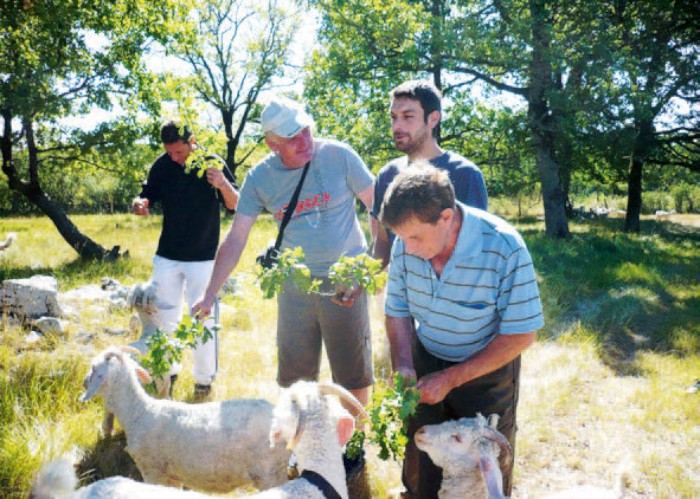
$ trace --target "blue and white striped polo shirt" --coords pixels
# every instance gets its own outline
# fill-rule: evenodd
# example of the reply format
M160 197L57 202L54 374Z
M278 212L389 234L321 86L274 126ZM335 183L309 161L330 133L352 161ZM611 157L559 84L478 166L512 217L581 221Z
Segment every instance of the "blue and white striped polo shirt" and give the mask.
M462 225L453 254L446 264L439 279L429 260L407 254L403 241L399 237L393 245L385 305L386 316L395 317L414 317L417 322L417 334L427 351L439 358L454 362L464 361L480 351L499 334L521 334L540 329L544 324L537 283L531 257L521 236L512 226L500 218L481 210L456 203L464 215Z

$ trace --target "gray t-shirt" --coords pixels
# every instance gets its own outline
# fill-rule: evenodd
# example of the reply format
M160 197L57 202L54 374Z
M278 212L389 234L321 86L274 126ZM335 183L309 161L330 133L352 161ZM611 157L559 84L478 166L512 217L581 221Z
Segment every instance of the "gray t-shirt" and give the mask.
M294 213L285 230L281 249L302 246L306 258L305 262L315 277L327 276L329 267L342 255L356 256L366 251L367 244L356 214L356 197L374 183L374 177L357 153L347 145L337 141L324 139L315 139L314 153ZM246 216L257 217L263 210L273 214L279 228L284 212L301 177L304 168L291 169L284 166L277 154L269 154L248 173L241 189L237 212Z

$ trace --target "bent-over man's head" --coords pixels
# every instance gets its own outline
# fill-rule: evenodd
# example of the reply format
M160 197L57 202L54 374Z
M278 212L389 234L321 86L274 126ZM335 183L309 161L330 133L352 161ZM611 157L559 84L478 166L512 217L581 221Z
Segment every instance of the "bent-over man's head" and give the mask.
M399 173L390 184L385 195L379 218L382 223L393 231L404 241L407 252L425 259L430 259L444 251L455 231L454 223L457 211L454 188L446 171L436 168L426 161L421 159Z
M175 162L184 166L192 150L195 138L188 127L174 120L168 120L162 125L160 133L161 140L168 156Z
M313 120L298 103L284 98L275 98L265 107L261 115L261 124L265 137L265 141L272 152L278 154L283 164L289 168L298 168L305 165L313 155L314 145L312 132Z
M443 210L448 209L456 209L454 188L446 171L436 168L426 161L420 160L400 172L390 184L385 195L379 218L382 223L392 229L401 225L411 218L415 218L424 223L434 224L438 221Z

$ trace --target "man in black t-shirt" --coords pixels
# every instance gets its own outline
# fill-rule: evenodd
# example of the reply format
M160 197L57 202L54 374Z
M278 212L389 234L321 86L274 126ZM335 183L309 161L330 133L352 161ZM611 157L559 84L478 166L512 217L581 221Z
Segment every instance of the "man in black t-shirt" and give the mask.
M186 291L188 310L203 293L212 270L220 234L220 202L229 210L234 210L238 202L238 192L230 172L211 167L206 169L203 175L198 175L197 168L186 168L188 157L197 146L194 137L187 128L169 120L161 127L161 139L166 152L154 162L140 194L134 199L132 207L135 215L148 216L152 203L160 203L163 215L163 225L155 257L152 281L157 287L158 327L165 331L173 331L182 318L182 297ZM213 340L197 346L193 353L193 376L195 380L195 397L202 398L208 395L217 371L217 351L218 343L216 335ZM180 370L180 366L174 366L170 374L175 375ZM204 324L211 328L214 323Z

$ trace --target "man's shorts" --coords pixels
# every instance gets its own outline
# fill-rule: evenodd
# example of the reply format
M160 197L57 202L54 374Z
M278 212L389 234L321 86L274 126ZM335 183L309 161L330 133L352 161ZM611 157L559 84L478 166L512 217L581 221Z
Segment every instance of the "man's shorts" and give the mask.
M282 386L288 386L298 380L318 380L321 361L322 342L325 347L333 377L333 381L350 390L365 388L373 384L372 356L367 293L363 292L356 300L352 307L342 307L332 302L330 296L324 296L333 290L327 277L321 287L322 295L315 293L307 294L299 290L290 282L285 283L284 290L277 296L278 306L277 341L278 349L278 383Z

